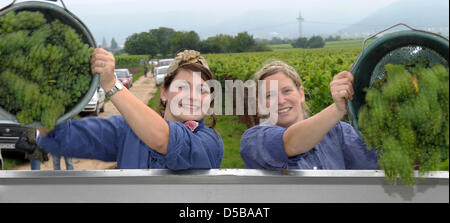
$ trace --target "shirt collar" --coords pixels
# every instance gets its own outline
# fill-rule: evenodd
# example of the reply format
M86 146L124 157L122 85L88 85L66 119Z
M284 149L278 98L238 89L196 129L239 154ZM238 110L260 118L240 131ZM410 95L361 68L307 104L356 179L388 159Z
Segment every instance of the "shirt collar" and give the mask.
M185 123L189 121L194 121L198 123L198 127L197 125L193 131L195 131L200 128L204 126L205 125L204 123L204 119L203 119L199 121L197 120L188 120L181 122L186 125Z

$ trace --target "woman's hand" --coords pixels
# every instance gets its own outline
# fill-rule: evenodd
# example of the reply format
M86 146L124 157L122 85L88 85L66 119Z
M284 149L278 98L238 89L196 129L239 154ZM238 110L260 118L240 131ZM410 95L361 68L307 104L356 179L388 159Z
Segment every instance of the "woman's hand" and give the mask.
M315 115L307 119L298 122L287 128L287 129L283 135L283 142L287 156L290 157L305 153L309 151L321 141L325 136L341 119L347 112L347 100L351 100L354 93L352 84L354 80L352 74L347 71L343 71L335 76L330 84L330 89L334 103Z
M347 100L352 100L352 99L354 92L353 87L353 83L354 79L352 74L351 73L347 71L343 71L333 77L333 81L330 84L330 89L332 96L334 102L338 110L345 113L347 112Z
M114 55L105 50L101 48L96 48L92 54L90 62L91 62L91 71L93 75L98 74L100 74L100 84L105 91L106 92L108 91L114 86L115 82L115 77L114 73L115 65L115 60Z

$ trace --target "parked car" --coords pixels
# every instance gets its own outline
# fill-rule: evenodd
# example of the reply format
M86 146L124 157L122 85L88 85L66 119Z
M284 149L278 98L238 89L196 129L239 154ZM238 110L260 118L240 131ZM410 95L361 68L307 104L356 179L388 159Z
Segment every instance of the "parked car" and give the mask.
M132 75L129 71L128 69L115 69L114 71L116 76L122 83L127 89L131 88L133 83L132 84L132 79L133 79Z
M158 67L156 68L155 77L156 85L161 85L163 83L164 79L165 78L167 74L167 70L169 66L161 66L163 67Z
M158 62L158 67L169 66L170 64L174 59L160 59Z
M23 152L16 150L15 145L24 131L28 130L27 129L26 127L20 125L18 122L14 121L7 120L3 118L0 115L0 169L4 168L3 167L2 153L23 153Z
M82 113L90 113L93 115L98 116L100 112L104 112L105 96L105 92L103 88L99 86L97 90L89 102L83 109L81 112Z

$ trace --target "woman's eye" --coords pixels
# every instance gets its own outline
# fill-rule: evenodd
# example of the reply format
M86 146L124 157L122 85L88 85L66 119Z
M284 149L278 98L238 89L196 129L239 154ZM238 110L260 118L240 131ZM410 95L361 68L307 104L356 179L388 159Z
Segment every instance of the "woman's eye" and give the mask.
M287 89L283 91L284 94L288 94L293 90L289 89Z

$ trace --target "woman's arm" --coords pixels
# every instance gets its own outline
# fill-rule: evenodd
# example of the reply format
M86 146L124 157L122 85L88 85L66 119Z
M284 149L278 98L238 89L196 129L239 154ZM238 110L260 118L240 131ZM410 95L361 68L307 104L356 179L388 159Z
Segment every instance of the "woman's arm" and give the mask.
M123 143L124 134L129 130L123 117L119 116L113 116L106 119L100 118L87 118L79 120L72 119L56 125L54 130L43 136L42 130L39 130L39 137L37 137L37 145L42 148L47 152L54 154L71 157L95 159L107 161L116 161L119 150Z
M286 129L279 126L265 126L259 125L251 128L244 132L241 138L240 151L241 156L246 168L255 169L288 169L288 157L285 151L282 138Z
M162 154L167 154L167 147L169 140L169 127L166 121L161 116L146 105L125 88L111 96L110 100L122 115L131 128L140 139L149 147ZM100 83L107 93L112 88L116 80L114 75L115 61L114 56L110 53L101 48L97 48L92 55L91 62L91 69L93 74L100 73ZM103 62L105 66L101 66Z
M287 128L287 129L283 135L283 141L286 154L290 157L298 155L307 152L319 143L323 138L338 122L347 112L347 105L346 100L351 100L354 92L352 87L353 77L351 73L347 71L343 71L334 77L333 80L330 84L330 88L334 103L323 110L319 113L305 120L300 121Z
M166 121L161 116L146 105L125 88L111 96L110 100L115 106L138 137L149 147L162 154L167 154L167 147L169 140L169 127ZM97 48L93 53L91 59L91 68L92 74L100 74L100 84L107 93L114 85L116 80L114 75L115 63L114 55L101 48ZM39 128L40 134L45 137L50 132L43 128Z
M161 154L167 154L167 148L169 141L169 127L166 121L161 116L146 105L125 88L113 95L110 99L114 105L122 115L136 135L149 147Z

